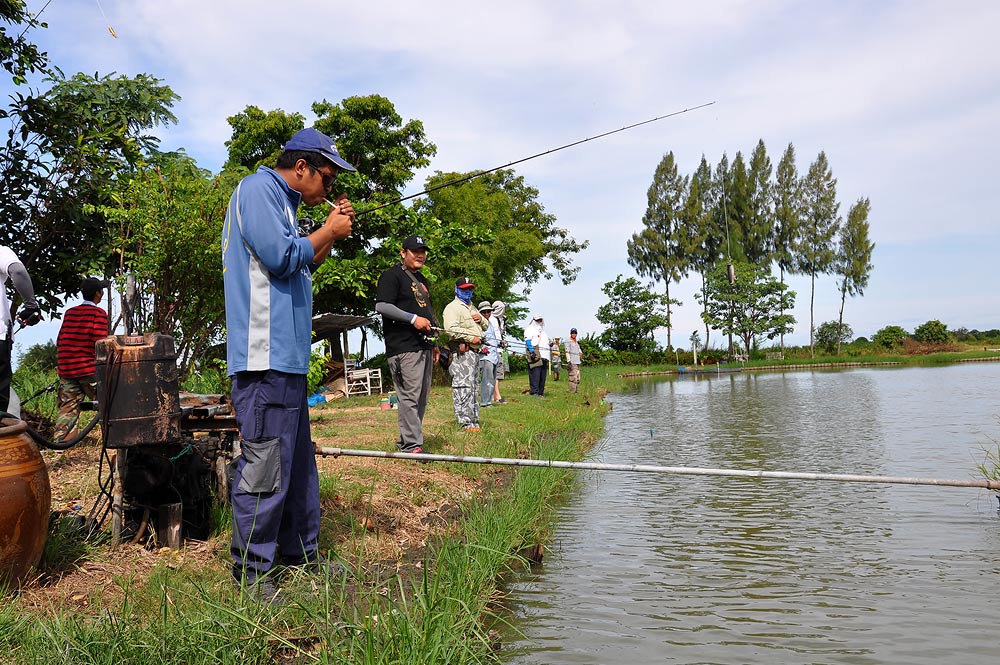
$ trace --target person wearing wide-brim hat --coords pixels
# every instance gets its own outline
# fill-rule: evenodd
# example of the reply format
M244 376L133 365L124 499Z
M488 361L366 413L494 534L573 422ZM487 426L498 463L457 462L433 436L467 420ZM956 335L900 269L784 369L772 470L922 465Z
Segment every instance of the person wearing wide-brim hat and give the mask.
M499 337L494 323L492 319L492 304L488 301L482 301L478 307L480 313L488 322L488 327L484 333L482 353L479 363L480 377L480 407L492 407L496 378L497 366L499 362Z
M550 361L550 367L554 381L558 381L562 370L562 363L559 337L553 337L550 347L551 360Z
M550 340L544 329L544 320L541 314L535 314L530 322L525 328L525 344L527 353L529 357L529 394L540 397L544 396L545 385L549 362L551 357Z
M452 379L452 393L455 416L460 426L467 432L477 432L481 430L479 414L478 377L479 358L483 342L483 335L489 326L487 318L482 315L471 302L476 284L466 275L457 279L455 285L455 297L444 309L444 327L450 338L449 347L451 358L448 369Z
M490 322L496 329L500 347L499 355L500 357L496 367L497 371L494 387L493 404L505 404L506 400L501 395L500 385L509 371L509 366L507 346L505 338L505 330L506 318L505 313L506 307L504 302L497 300L492 303L493 314L490 318Z

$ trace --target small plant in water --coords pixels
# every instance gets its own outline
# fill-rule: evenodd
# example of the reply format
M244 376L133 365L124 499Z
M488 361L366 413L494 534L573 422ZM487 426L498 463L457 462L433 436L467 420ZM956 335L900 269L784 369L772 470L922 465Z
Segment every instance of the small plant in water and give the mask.
M984 452L984 459L976 466L981 474L988 480L996 481L1000 482L1000 441L987 435L990 442L981 446ZM994 493L1000 501L1000 491L993 490Z

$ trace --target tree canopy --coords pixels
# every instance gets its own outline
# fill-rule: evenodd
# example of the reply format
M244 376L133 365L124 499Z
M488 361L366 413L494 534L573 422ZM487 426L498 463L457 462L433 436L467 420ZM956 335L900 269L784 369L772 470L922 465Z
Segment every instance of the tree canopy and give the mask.
M743 342L745 352L748 356L757 340L762 337L772 339L782 333L790 332L795 321L793 315L783 313L793 307L795 294L770 274L769 268L745 262L734 263L735 281L730 281L728 265L720 262L709 275L705 317L712 326L740 338Z
M434 271L452 278L467 273L477 284L477 292L488 298L516 302L542 279L558 276L564 284L572 283L580 269L573 264L574 255L587 247L589 242L575 240L566 229L557 226L555 216L546 212L539 198L539 191L510 169L501 169L464 183L432 191L414 205L418 213L428 215L443 227L462 231L468 236L457 252L434 254ZM426 188L430 189L465 177L469 174L439 172L427 179ZM446 304L453 296L453 283L446 279L435 293L435 303ZM522 286L515 295L515 284Z
M185 372L195 361L208 359L210 349L221 341L225 323L223 286L219 254L219 242L226 208L241 171L225 170L217 176L198 168L193 159L181 153L151 155L149 164L124 181L113 203L101 206L99 210L107 220L119 275L132 275L138 294L134 307L127 313L126 328L139 332L157 331L174 336L180 367Z
M620 351L654 351L657 346L654 336L655 329L666 326L667 320L665 314L667 296L656 294L633 277L625 278L619 274L615 280L605 283L602 290L610 301L598 308L597 319L608 327L600 336L601 342L605 347Z
M847 220L841 230L840 239L835 258L835 271L840 277L841 306L838 320L842 323L846 296L863 295L872 269L872 254L874 250L874 243L869 240L869 226L868 217L871 205L867 198L861 198L850 208ZM838 341L837 352L841 351Z
M9 130L6 143L0 149L0 214L7 222L0 242L12 247L31 274L41 309L51 312L61 307L60 294L76 292L81 274L112 274L108 229L98 208L111 201L115 191L142 164L146 154L156 148L159 140L151 133L152 128L176 121L170 109L178 97L156 78L141 74L134 77L77 75L67 78L57 71L46 78L48 90L15 94L8 109Z
M867 239L867 199L862 198L853 208L855 225L844 231L839 254L835 252L840 225L835 179L824 152L820 152L804 178L798 175L794 146L789 142L775 171L763 140L759 140L748 160L738 150L731 162L725 152L713 169L703 155L697 169L689 176L680 172L673 152L666 153L656 168L647 195L647 206L642 228L627 240L629 262L640 276L663 281L668 298L671 285L694 271L702 277L700 303L708 303L707 276L722 258L729 262L748 262L766 269L776 262L783 284L786 272L811 275L810 320L812 324L817 274L840 273L841 266L852 268L847 281L851 295L861 294L871 268L871 244ZM710 318L703 310L705 325L705 347L710 343Z
M667 310L667 346L672 348L671 331L671 304L676 301L670 300L670 285L686 276L690 263L683 254L683 238L680 231L686 213L684 200L688 189L688 177L680 177L674 156L671 151L664 156L654 173L653 181L647 191L647 208L642 220L644 229L631 237L627 243L628 261L639 275L664 282Z
M39 50L36 46L21 36L30 29L44 25L33 15L29 13L23 0L4 0L0 5L0 64L11 76L12 82L16 85L26 84L28 74L45 71L48 65L47 55ZM0 117L5 117L4 112L0 111Z

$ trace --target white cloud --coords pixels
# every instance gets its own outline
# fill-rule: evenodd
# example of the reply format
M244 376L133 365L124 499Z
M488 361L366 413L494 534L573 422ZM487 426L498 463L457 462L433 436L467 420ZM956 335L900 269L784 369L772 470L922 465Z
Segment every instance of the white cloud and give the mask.
M998 203L996 162L1000 141L994 127L1000 106L1000 51L992 46L1000 5L978 2L862 2L822 3L737 1L704 3L630 1L614 3L516 0L495 5L377 0L360 4L315 2L103 0L103 5L120 39L111 38L98 8L87 3L53 3L42 16L53 27L36 33L65 70L147 72L165 80L181 97L178 126L163 132L165 149L183 146L209 169L221 166L230 129L224 119L249 104L308 114L311 101L374 93L386 95L405 119L420 119L439 151L429 170L462 171L492 167L569 142L689 106L718 99L717 105L547 156L515 167L540 193L541 201L573 235L593 243L577 260L584 270L571 287L552 282L537 286L531 300L546 311L550 326L598 328L592 314L603 299L599 287L618 273L632 274L625 260L625 240L640 227L653 170L664 153L673 150L683 170L693 171L703 153L714 166L723 152L748 154L763 137L775 166L788 142L795 143L801 174L820 150L826 151L838 181L843 215L859 195L872 199L872 234L878 244L871 290L846 308L859 335L891 319L921 318L936 307L960 320L985 320L997 307L988 261L962 260L996 239ZM691 283L676 287L685 304L677 313L678 330L699 327ZM832 277L822 280L818 321L832 319L839 303ZM922 266L943 242L956 249L928 280ZM797 341L808 340L808 310L798 309ZM800 303L809 295L798 285Z

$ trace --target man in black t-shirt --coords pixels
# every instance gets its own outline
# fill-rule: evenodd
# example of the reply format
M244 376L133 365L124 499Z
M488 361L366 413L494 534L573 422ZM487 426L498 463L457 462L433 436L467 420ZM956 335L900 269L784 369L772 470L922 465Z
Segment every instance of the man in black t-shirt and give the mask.
M376 295L376 310L382 317L387 359L398 399L398 421L401 435L396 445L404 452L423 453L422 421L429 396L433 364L439 360L439 350L435 342L433 326L437 326L431 303L428 280L419 272L426 260L427 247L420 235L411 235L402 242L401 262L384 272L379 279Z

